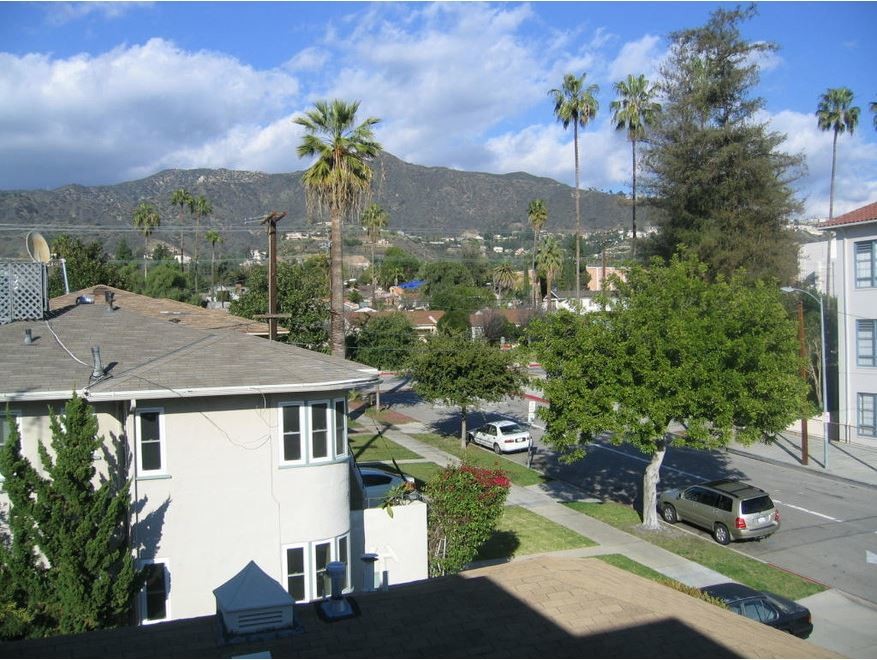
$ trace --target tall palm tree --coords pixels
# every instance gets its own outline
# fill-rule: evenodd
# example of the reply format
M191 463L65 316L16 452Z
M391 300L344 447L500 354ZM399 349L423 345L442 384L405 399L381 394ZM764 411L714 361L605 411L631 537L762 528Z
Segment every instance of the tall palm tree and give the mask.
M616 129L625 130L632 147L632 231L634 256L636 252L637 227L636 222L636 143L645 139L647 127L653 124L662 106L653 100L658 90L655 85L650 85L644 75L634 76L630 73L625 80L616 82L614 87L619 97L610 104Z
M211 289L215 298L215 263L216 247L217 243L222 243L223 239L220 233L214 229L209 229L205 235L206 240L210 243L212 248L211 261Z
M562 268L563 264L563 249L557 239L552 236L548 236L543 241L538 253L537 258L538 270L545 274L546 282L546 292L548 300L548 308L550 311L551 305L551 297L552 284L555 278Z
M200 222L201 218L211 215L213 211L212 205L206 197L202 195L200 196L191 198L189 207L191 212L195 215L196 222L195 225L195 232L193 242L193 254L192 261L194 269L194 283L196 295L199 291L198 278L198 246Z
M578 126L585 128L590 121L595 118L599 105L595 96L599 90L597 84L585 85L586 73L578 77L568 72L564 77L561 87L549 90L548 94L553 98L555 116L565 129L572 123L574 130L575 187L576 230L575 235L576 261L576 296L580 299L580 230L581 220L579 182L580 178L578 140Z
M535 277L536 267L536 257L539 232L546 223L548 218L548 212L544 200L538 198L533 200L529 203L528 210L528 220L533 228L534 232L534 239L532 259L532 268ZM534 287L532 298L534 309L538 300L538 289Z
M181 188L174 191L171 196L171 205L179 207L178 217L180 228L180 269L183 270L184 266L184 242L183 219L183 213L185 208L191 208L192 196L186 189Z
M158 210L153 203L145 202L141 202L135 209L133 214L132 221L133 225L144 235L144 282L148 272L148 239L156 227L160 226L160 215Z
M332 355L345 356L345 340L343 311L342 242L341 224L346 217L354 217L368 199L373 173L368 163L379 155L382 146L374 139L373 127L380 119L370 117L357 126L356 118L359 102L347 102L337 99L330 101L316 101L314 109L292 120L306 130L297 150L298 157L316 156L316 162L302 175L302 182L306 190L309 207L328 212L331 226L330 250L331 296L330 342Z
M846 132L853 133L859 121L860 107L852 106L853 98L853 93L849 88L840 87L838 88L829 88L820 98L816 114L819 128L824 131L833 131L832 166L831 173L829 219L833 219L833 204L835 183L837 138L839 134Z
M498 303L501 299L503 291L512 291L515 287L517 280L514 269L507 261L495 267L492 272L493 284L497 297Z
M366 229L371 245L371 254L372 284L371 289L372 307L376 305L375 294L377 272L375 260L375 250L377 241L379 240L382 229L387 227L389 218L389 214L376 203L373 203L365 209L361 218L362 226Z

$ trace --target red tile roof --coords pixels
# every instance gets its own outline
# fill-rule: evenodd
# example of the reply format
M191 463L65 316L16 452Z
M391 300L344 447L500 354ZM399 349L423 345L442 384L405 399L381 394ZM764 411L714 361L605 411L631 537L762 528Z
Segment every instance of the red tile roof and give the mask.
M877 221L877 202L875 202L859 208L837 217L820 225L820 228L827 228L844 225Z

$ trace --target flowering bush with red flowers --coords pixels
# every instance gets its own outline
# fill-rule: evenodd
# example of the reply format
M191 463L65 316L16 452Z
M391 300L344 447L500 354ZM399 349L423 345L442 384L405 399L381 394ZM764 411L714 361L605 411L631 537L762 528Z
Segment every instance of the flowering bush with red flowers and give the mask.
M428 527L429 569L430 577L458 572L474 559L480 546L490 537L503 510L511 483L503 470L492 470L464 464L456 467L448 466L431 480L425 490L428 503Z

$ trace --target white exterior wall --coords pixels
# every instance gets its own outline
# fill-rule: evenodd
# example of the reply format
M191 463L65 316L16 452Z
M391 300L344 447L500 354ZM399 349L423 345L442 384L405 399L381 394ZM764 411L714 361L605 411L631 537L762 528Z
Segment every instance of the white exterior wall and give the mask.
M833 287L837 293L838 301L838 421L841 426L840 438L877 447L877 438L859 434L857 423L857 407L858 393L877 393L877 368L857 366L856 319L877 319L877 288L856 288L854 251L856 242L867 240L877 240L877 222L867 222L837 230L839 260L837 270L837 282Z

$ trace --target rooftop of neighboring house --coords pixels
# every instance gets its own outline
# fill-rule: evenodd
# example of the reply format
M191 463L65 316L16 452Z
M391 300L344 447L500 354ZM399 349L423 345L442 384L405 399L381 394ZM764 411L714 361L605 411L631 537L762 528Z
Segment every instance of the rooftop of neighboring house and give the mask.
M116 297L111 310L102 297L91 304L57 304L64 299L56 299L44 320L18 321L0 325L0 360L4 373L0 389L0 401L68 399L73 390L84 391L91 401L203 396L254 393L325 391L369 386L378 378L374 368L282 343L242 334L233 323L211 323L211 316L182 316L180 323L135 305L142 298L123 295ZM100 377L96 378L92 347L100 347ZM25 343L26 328L31 330L32 343Z
M223 645L215 616L0 645L0 651L8 657L233 657L261 653L261 657L350 657L373 658L406 657L622 657L697 658L762 657L822 658L839 656L813 644L592 558L567 559L542 556L465 572L456 575L391 587L389 591L354 595L359 615L329 623L318 616L315 605L296 605L295 614L298 630L290 636Z
M836 217L820 225L819 228L824 229L831 229L844 226L872 222L877 222L877 202L872 203Z
M541 312L528 307L516 307L512 308L498 307L478 311L470 315L469 320L471 326L476 327L482 326L486 320L492 315L500 315L515 326L521 326L526 324L535 316L539 315Z

